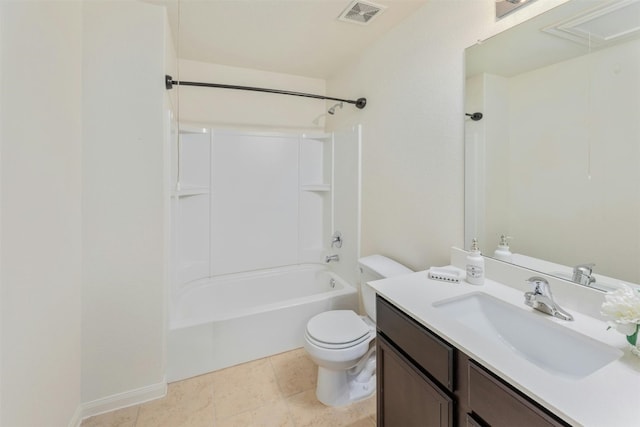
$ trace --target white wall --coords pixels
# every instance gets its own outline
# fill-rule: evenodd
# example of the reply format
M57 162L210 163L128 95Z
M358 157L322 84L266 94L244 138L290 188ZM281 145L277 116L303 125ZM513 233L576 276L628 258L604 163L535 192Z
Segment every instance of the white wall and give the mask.
M363 123L362 255L380 253L393 257L415 269L423 269L428 266L448 263L450 246L463 246L464 155L463 141L464 87L464 49L478 41L565 1L553 0L536 2L496 23L494 1L432 0L329 80L326 93L353 98L367 96L368 104L363 111L350 107L329 119L328 128L334 129L354 123Z
M1 221L2 251L0 255L2 365L0 375L1 410L0 426L65 426L79 421L81 337L80 325L81 311L81 88L82 9L79 1L33 1L29 2L1 2L0 7L1 73L0 102L2 111L1 146Z
M82 394L86 407L85 415L123 405L133 393L136 401L143 397L155 397L164 393L165 346L164 341L165 324L167 201L165 166L165 92L164 85L165 63L165 17L163 8L144 3L100 1L84 3L83 90L83 254Z
M181 123L190 122L212 124L220 127L289 130L298 130L323 131L326 110L323 102L316 99L267 93L253 92L239 90L182 86L179 90L179 119ZM179 80L268 88L322 95L325 93L325 80L221 65L188 60L179 60Z

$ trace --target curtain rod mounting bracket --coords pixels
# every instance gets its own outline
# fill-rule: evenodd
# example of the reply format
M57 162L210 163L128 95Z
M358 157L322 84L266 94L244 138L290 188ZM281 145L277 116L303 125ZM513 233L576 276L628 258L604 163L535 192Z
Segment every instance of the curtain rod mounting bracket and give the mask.
M367 102L366 98L358 98L355 103L355 105L358 109L362 109L366 106Z

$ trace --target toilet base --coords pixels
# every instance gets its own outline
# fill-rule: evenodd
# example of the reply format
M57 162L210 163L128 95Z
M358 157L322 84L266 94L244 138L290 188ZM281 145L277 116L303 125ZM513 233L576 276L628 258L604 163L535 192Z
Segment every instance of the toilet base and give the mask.
M364 399L373 395L376 389L375 360L375 354L371 354L367 359L360 369L354 372L354 370L333 370L322 367L318 367L318 375L316 391L316 395L319 401L328 406L344 406L357 401Z

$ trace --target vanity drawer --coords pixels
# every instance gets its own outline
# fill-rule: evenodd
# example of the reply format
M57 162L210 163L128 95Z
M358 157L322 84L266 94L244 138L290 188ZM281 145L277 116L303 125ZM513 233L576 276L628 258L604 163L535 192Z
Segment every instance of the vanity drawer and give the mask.
M478 415L484 423L492 427L504 427L523 426L532 427L567 426L525 397L482 368L473 361L469 361L469 406L473 413Z
M432 333L378 295L376 305L377 328L409 357L444 387L450 391L454 391L454 374L453 369L454 348Z

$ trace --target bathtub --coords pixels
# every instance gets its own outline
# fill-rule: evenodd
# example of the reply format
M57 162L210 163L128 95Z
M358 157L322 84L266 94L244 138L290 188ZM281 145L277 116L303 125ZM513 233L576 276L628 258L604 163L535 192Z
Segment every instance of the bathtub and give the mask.
M315 263L253 272L220 276L188 284L171 299L168 341L167 380L172 382L297 348L303 346L306 323L313 316L324 311L338 309L357 310L358 302L357 289L321 265Z

